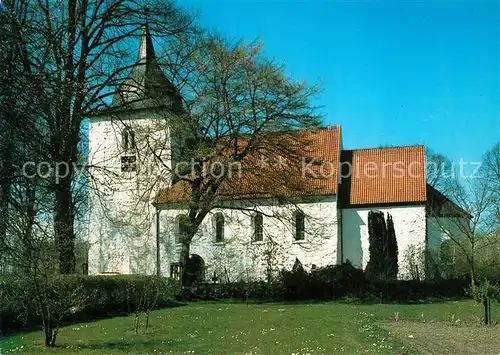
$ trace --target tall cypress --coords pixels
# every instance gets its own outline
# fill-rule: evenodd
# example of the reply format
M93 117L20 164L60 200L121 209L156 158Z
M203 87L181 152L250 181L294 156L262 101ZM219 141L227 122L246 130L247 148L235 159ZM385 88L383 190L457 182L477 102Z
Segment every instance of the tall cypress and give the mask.
M368 216L369 246L370 257L366 269L367 276L377 278L384 275L386 258L387 230L383 213L376 211L369 211Z
M396 279L398 274L398 249L396 236L392 217L389 213L387 216L387 252L386 256L387 260L386 262L387 272L388 277L392 279Z
M374 211L370 211L368 215L369 247L370 256L366 269L366 273L368 277L387 280L397 278L398 270L398 248L392 216L388 214L386 223L383 212Z

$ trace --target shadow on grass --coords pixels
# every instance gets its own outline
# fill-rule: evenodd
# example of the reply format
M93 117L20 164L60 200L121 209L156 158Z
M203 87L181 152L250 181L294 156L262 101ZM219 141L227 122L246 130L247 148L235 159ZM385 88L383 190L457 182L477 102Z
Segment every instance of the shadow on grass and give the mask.
M74 345L68 345L62 344L57 347L62 349L81 350L96 350L103 351L103 353L107 353L111 350L130 350L133 348L137 348L141 349L141 353L148 352L148 350L153 351L156 349L165 349L166 346L170 348L178 346L181 343L169 340L170 341L163 341L153 338L149 339L137 339L129 340L111 341L105 342L93 343Z
M71 319L66 319L61 322L60 326L62 327L78 323L90 323L98 321L104 319L108 319L122 317L127 317L131 315L135 314L135 311L127 312L124 311L120 312L109 312L104 310L103 312L99 312L88 314L83 313L81 314L76 314L72 315ZM170 308L174 308L181 307L187 305L187 303L178 301L166 301L159 305L153 310L156 310Z

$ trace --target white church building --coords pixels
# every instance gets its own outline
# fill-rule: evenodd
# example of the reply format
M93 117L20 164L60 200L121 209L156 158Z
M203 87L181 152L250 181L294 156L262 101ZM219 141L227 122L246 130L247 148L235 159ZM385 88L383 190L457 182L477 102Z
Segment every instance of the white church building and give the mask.
M356 267L364 268L369 260L368 211L376 210L392 215L399 249L398 261L400 278L409 277L414 267L423 267L424 259L412 260L427 249L439 247L445 235L437 225L430 201L434 196L445 199L441 194L426 184L425 153L423 146L411 146L353 150L343 150L341 126L332 126L302 132L311 142L314 158L333 167L331 175L314 192L290 203L251 193L247 187L244 194L238 192L238 186L233 187L230 195L220 196L221 207L213 210L204 220L191 244L191 258L200 265L206 280L227 281L265 279L268 274L291 268L297 259L308 270L349 261ZM163 165L174 166L176 144L175 133L158 125L167 116L174 119L182 106L178 92L161 70L155 58L152 39L146 27L140 46L138 63L115 97L112 106L100 114L89 118L89 173L93 187L90 194L89 235L89 274L116 273L124 274L143 273L177 277L179 270L181 221L186 212L189 190L182 181L175 183L161 164L156 163L155 155L162 157ZM152 141L156 142L154 154L147 153Z

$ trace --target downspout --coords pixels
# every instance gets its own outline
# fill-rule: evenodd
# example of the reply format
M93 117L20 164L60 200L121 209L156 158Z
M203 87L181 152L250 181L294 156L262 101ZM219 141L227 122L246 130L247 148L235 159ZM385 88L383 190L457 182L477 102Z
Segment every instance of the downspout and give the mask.
M160 211L157 206L155 206L156 212L156 274L159 278L161 276L161 272L160 253Z
M425 237L424 258L424 279L428 279L429 273L429 235L428 237L429 230L428 223L428 219L430 216L430 207L428 203L428 201L426 201L424 209L425 210L424 214L425 214Z

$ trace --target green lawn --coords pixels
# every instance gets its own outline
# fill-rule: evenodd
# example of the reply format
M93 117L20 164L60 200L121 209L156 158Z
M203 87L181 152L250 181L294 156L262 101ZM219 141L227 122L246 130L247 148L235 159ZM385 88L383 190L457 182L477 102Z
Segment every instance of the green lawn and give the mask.
M475 350L474 339L489 347L480 347L481 353L494 352L500 327L479 327L482 307L472 301L461 301L416 305L363 305L344 303L288 304L269 304L193 303L179 307L159 310L152 313L147 334L142 327L138 335L133 330L133 317L123 317L73 325L61 329L58 336L59 348L46 350L40 345L43 341L42 332L20 334L0 340L0 355L15 353L30 354L50 353L59 354L245 354L296 354L369 353L397 354L408 353L462 353L471 351L460 351L463 344L453 341L446 343L447 337L454 341L453 333L462 332L470 335L467 341L469 349ZM493 317L497 320L500 306L495 304ZM398 322L394 321L394 312L400 313Z

